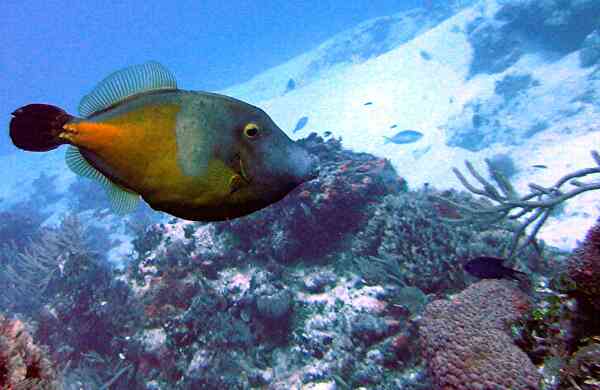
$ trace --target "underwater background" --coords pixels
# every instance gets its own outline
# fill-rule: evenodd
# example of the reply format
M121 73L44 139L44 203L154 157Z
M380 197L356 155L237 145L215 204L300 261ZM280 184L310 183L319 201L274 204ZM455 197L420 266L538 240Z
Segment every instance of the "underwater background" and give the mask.
M249 2L182 2L172 5L132 1L125 4L10 1L1 4L0 117L6 131L0 139L0 389L600 389L600 229L598 200L600 157L595 151L600 142L600 2L592 0L470 0ZM173 72L180 89L212 91L261 107L290 138L319 159L319 176L298 186L283 199L249 215L221 222L193 222L159 212L144 203L126 215L115 212L103 187L68 170L64 147L45 153L27 153L14 147L8 134L11 113L28 103L49 103L75 114L80 99L113 71L155 60Z

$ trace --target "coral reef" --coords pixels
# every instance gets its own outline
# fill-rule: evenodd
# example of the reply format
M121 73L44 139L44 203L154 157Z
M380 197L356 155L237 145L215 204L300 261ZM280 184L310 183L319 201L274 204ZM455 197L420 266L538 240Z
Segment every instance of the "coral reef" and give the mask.
M42 215L32 210L17 210L16 208L9 211L0 212L0 247L15 246L18 248L22 248L32 236L36 234L38 229L44 218Z
M386 160L343 149L339 139L310 136L300 142L322 159L321 176L291 193L286 199L254 215L232 221L205 224L175 219L156 224L141 222L130 229L139 233L126 271L113 270L90 242L92 231L70 216L58 227L39 230L21 250L12 252L10 266L1 273L19 291L36 290L33 298L11 307L35 324L34 338L47 346L62 375L63 387L68 390L85 386L120 389L263 388L400 388L412 390L433 388L421 357L417 334L421 316L427 318L440 303L430 304L423 315L424 308L430 300L464 288L467 282L461 265L472 256L495 253L510 244L511 236L502 225L485 233L471 226L447 223L463 217L463 212L446 200L471 207L482 206L470 193L440 192L429 186L412 192ZM465 307L451 301L452 313L469 316L471 322L488 330L471 338L491 336L503 359L523 359L505 332L504 322L526 310L526 299L504 282L481 282L458 296L473 300ZM573 378L580 384L583 371L595 368L589 361L593 348L572 363ZM523 327L521 342L533 356L536 341L528 331L541 328L538 322ZM535 269L526 255L518 258L520 269ZM471 360L473 368L486 363L479 354ZM484 309L483 295L496 295ZM449 328L461 319L446 320ZM451 329L461 336L468 331ZM497 356L483 350L484 357ZM534 362L545 362L547 354ZM442 375L436 368L433 378Z
M472 77L480 73L498 73L504 71L517 62L523 53L522 45L518 36L511 33L510 27L482 18L477 18L470 23L467 27L467 35L474 52L473 59L471 63L468 76Z
M496 253L507 246L511 237L501 230L482 233L471 227L447 223L445 219L461 218L460 211L439 199L440 194L432 189L426 189L402 194L386 196L381 203L374 205L370 219L354 236L352 244L352 253L353 261L362 276L371 283L388 285L411 286L418 287L426 293L434 293L459 290L465 287L464 273L461 266L471 257L485 254ZM448 191L443 194L462 202L473 202L472 198L466 194Z
M587 298L592 305L598 310L600 310L600 219L588 232L584 240L568 260L568 275L575 284L575 289L580 296Z
M545 390L570 390L574 389L595 390L600 382L600 368L598 362L600 318L597 311L586 299L582 300L565 270L558 273L549 282L543 279L534 287L532 308L528 314L511 328L516 342L539 368L542 378L541 388ZM556 257L554 260L559 266L565 263Z
M482 2L453 20L451 43L461 50L463 20L480 14L464 28L474 51L469 77L484 73L506 73L474 80L449 101L453 112L464 111L447 123L448 144L476 152L496 143L504 144L487 162L491 180L467 164L472 180L455 171L469 192L437 191L432 184L411 191L387 159L343 149L341 139L313 134L298 142L321 159L321 176L296 189L280 202L242 219L206 224L155 215L147 206L124 218L111 213L104 194L88 181L76 180L64 205L87 223L68 216L58 227L40 227L45 215L22 209L23 203L0 214L0 266L0 312L10 312L22 320L0 319L0 388L129 389L404 389L512 389L593 390L600 384L600 288L600 220L572 257L557 256L534 239L539 229L566 199L600 188L598 181L582 181L600 172L600 156L593 154L595 165L562 177L550 188L533 185L526 195L518 194L507 179L527 164L510 159L512 145L561 133L566 137L595 129L600 75L598 41L600 6L597 0L505 0ZM424 1L427 8L373 20L324 44L286 74L269 73L244 91L258 101L271 91L264 83L275 83L291 99L312 81L353 63L361 63L415 37L474 0ZM512 281L482 281L470 286L462 265L474 256L508 256L507 263L531 275L531 290L520 291ZM120 237L109 237L115 226L136 235L133 252L120 258L126 269L116 270L106 263L105 253ZM55 177L42 175L33 184L35 192L28 201L36 206L57 203ZM417 60L461 71L442 56L444 50L424 37L423 48L411 45ZM406 153L421 163L436 150L431 144ZM386 109L376 96L365 96L355 104L373 104L369 109ZM57 376L49 364L49 358L62 373ZM289 112L290 121L305 114ZM563 118L583 112L570 123ZM577 69L577 54L582 66L598 69ZM312 111L310 123L320 118ZM500 9L493 19L489 10Z
M567 384L583 390L590 390L597 389L600 385L600 343L596 342L585 346L576 351L568 361L568 364L563 368L562 373L566 380Z
M121 361L120 354L131 357L136 356L136 346L127 340L140 324L141 308L133 297L127 283L117 279L115 274L103 257L91 250L89 233L74 216L67 216L58 228L45 228L20 252L14 252L11 264L1 270L0 276L9 288L2 295L2 305L30 319L35 325L35 338L48 347L54 362L61 368L68 366L70 371L81 371L83 366L89 366L101 373L102 384L111 379L115 370L122 369L112 363ZM119 385L134 385L136 373L132 370L119 378ZM92 359L94 363L89 363L89 354L102 356L104 360Z
M318 178L305 184L277 204L244 218L222 223L216 225L217 235L227 235L247 261L248 255L274 259L278 262L288 264L299 259L323 256L340 244L340 237L355 230L365 220L368 206L388 194L406 191L406 182L398 176L388 160L380 159L366 153L356 153L342 149L340 140L331 138L325 141L314 133L298 142L320 158L320 174Z
M562 53L567 53L578 49L588 34L598 27L598 19L600 15L600 4L593 0L508 0L503 2L495 18L507 23L507 31L514 35L520 33L526 35L528 39L533 39L545 49L555 50Z
M600 156L595 150L590 153L596 166L575 171L568 174L557 180L553 186L546 187L533 183L529 184L530 192L525 195L518 194L508 179L494 165L492 160L486 159L489 175L493 181L488 180L476 170L470 162L465 162L467 169L480 187L476 187L467 180L460 170L453 168L454 173L466 189L475 194L481 196L497 204L473 205L460 204L450 199L444 200L465 214L465 218L458 218L453 222L477 224L482 227L493 226L500 222L517 221L521 218L527 217L513 228L514 234L511 244L506 253L510 259L531 244L539 251L538 245L535 239L536 235L551 215L561 208L564 202L585 192L599 190L600 184L595 181L583 182L579 180L600 173ZM526 229L531 226L531 230L526 235ZM566 190L561 187L569 185Z
M427 383L422 370L414 367L416 326L407 316L420 310L427 299L419 289L407 289L402 292L367 286L345 268L352 253L349 249L354 233L370 218L386 194L399 194L406 190L406 184L384 160L342 149L339 139L326 140L313 135L303 141L306 147L319 155L322 164L320 177L292 193L284 200L252 216L224 223L203 224L174 220L145 229L135 241L136 257L129 267L128 275L135 284L134 291L144 306L145 328L132 338L140 347L138 368L148 382L179 388L202 387L240 388L247 386L270 386L275 389L335 382L355 386L403 384L409 388L418 388L418 382ZM400 310L392 303L401 300L408 310Z
M589 48L589 42L585 43L586 38L597 28L600 15L600 5L592 0L507 0L502 2L493 19L481 17L475 19L467 27L468 38L474 50L474 54L470 69L469 76L472 77L479 73L498 73L507 69L518 61L522 55L532 51L547 51L563 55L581 48ZM584 59L583 64L591 63L595 56L589 51L583 54Z
M8 320L0 314L0 389L49 390L60 389L57 374L48 358L46 351L34 343L32 337L21 320Z
M325 278L315 291L315 271L295 271L296 278L278 276L253 264L240 268L224 268L213 280L203 279L200 269L179 268L177 274L166 271L138 292L146 306L146 329L140 330L134 339L141 347L139 367L147 381L177 388L238 388L266 386L285 389L336 381L354 386L382 383L410 383L415 377L403 378L403 369L411 369L416 352L414 342L415 325L391 310L387 311L386 296L382 288L364 286L357 278Z
M546 252L545 256L553 267L549 278L539 276L532 288L531 294L533 302L531 310L511 328L516 343L527 353L542 375L541 388L545 390L588 390L597 389L600 382L600 367L598 363L600 336L598 332L600 324L597 289L597 260L600 253L597 247L600 230L597 223L589 230L584 241L572 253Z
M426 307L420 329L420 334L424 356L437 388L450 389L477 389L492 388L521 389L538 389L540 378L536 368L524 352L515 346L509 334L509 325L523 316L529 308L529 298L509 281L480 281L450 299L434 301Z

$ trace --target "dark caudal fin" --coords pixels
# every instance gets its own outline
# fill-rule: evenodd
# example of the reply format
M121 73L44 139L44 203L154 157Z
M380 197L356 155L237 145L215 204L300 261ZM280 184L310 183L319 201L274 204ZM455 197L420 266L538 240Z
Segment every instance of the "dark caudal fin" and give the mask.
M58 137L63 130L63 126L73 117L60 108L51 105L41 104L31 104L21 107L12 113L13 117L10 122L10 136L15 146L23 150L40 152L51 150L66 142Z

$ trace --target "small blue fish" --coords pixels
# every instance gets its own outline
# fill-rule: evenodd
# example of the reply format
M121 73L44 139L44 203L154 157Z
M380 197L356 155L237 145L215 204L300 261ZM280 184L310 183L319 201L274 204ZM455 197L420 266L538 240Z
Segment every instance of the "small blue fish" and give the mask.
M302 116L298 121L293 131L293 133L297 132L304 128L305 127L307 123L309 118L306 116Z
M368 106L373 104L373 102L369 101L367 102L366 103L365 101L364 106Z
M423 134L420 132L412 130L403 130L391 137L383 137L385 140L384 144L392 143L399 144L404 144L413 143L417 141L423 137Z
M464 265L464 270L476 277L482 279L496 279L511 278L520 281L519 275L527 276L527 274L505 266L503 265L504 259L495 257L481 256L470 260Z

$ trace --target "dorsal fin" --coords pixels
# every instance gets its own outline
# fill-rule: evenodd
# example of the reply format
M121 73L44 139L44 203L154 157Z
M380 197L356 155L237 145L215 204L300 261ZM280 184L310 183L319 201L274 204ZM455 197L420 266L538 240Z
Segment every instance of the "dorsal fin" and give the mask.
M95 168L85 159L77 147L69 145L65 157L67 165L74 173L86 178L94 180L100 183L105 189L109 199L113 211L121 215L129 213L136 209L140 199L139 195L116 184Z
M129 67L115 72L104 79L87 95L83 97L79 105L79 112L81 116L86 117L103 110L130 97L141 93L158 90L173 90L177 88L176 82L175 78L169 70L157 62L150 61L146 63Z

